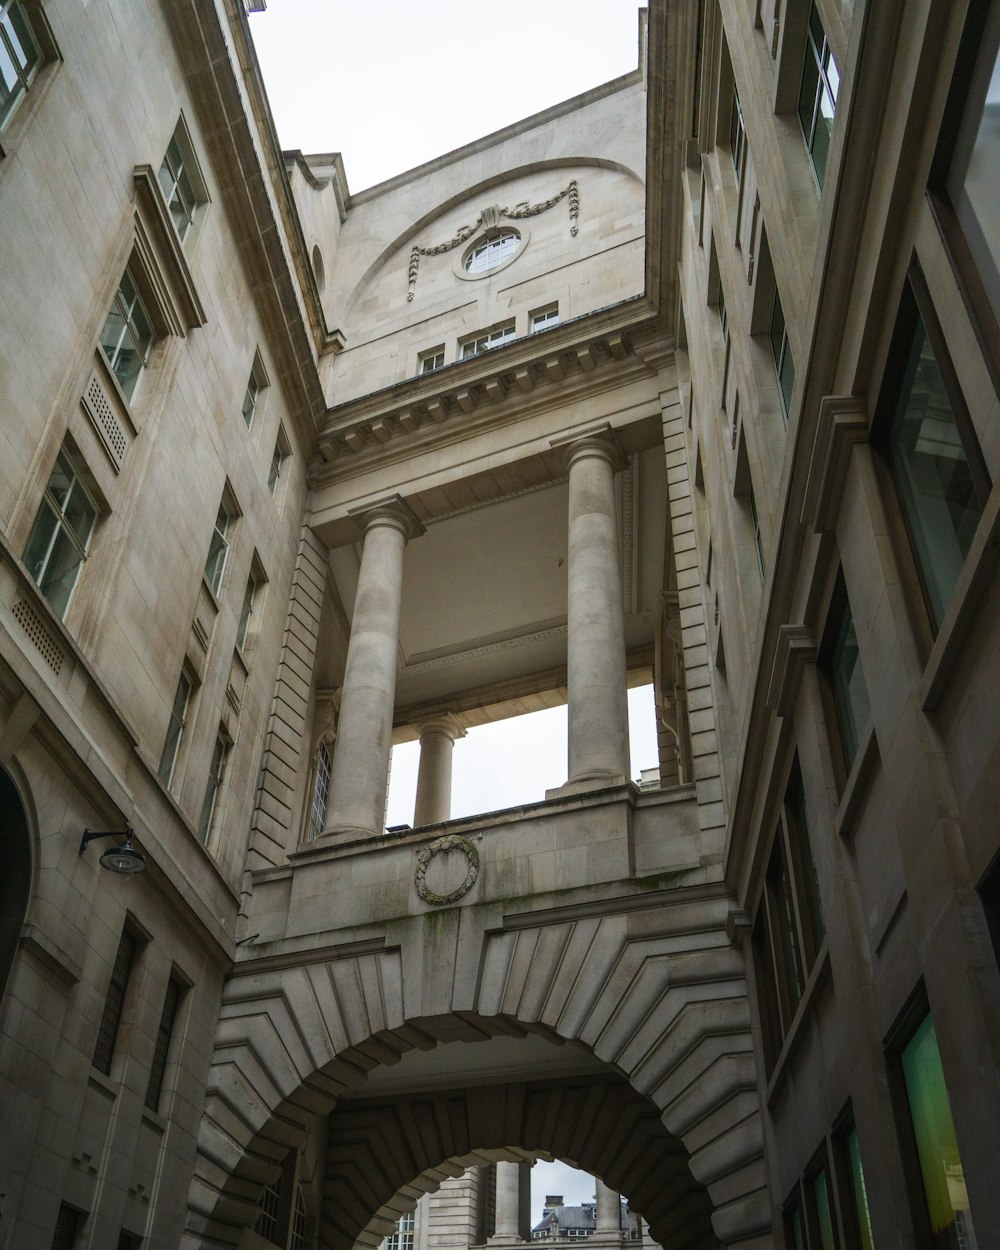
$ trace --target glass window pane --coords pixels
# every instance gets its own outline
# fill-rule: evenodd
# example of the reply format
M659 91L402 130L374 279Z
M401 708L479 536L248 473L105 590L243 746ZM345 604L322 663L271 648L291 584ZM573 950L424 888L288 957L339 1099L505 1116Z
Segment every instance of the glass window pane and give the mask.
M846 1138L846 1150L850 1173L851 1187L858 1239L860 1250L874 1250L874 1245L863 1170L861 1161L859 1140L857 1130L853 1128Z
M49 502L43 499L34 523L23 558L26 567L33 580L39 582L49 554L51 546L59 524L58 517Z
M46 565L38 584L57 616L62 617L67 609L71 593L75 585L82 559L79 549L64 529L60 528L52 545Z
M861 732L867 726L870 715L870 707L867 689L861 664L856 632L850 605L846 602L834 646L831 661L831 672L835 705L847 765L849 769L859 749Z
M971 78L968 97L947 182L947 189L995 314L1000 318L1000 198L997 194L997 170L1000 166L1000 6L994 3L985 30L978 59Z
M3 26L12 52L25 78L29 77L31 70L40 62L40 53L25 12L19 0L13 0L7 14L4 15Z
M927 1015L902 1053L901 1060L935 1250L974 1250L977 1244L972 1224L968 1198L933 1022Z
M819 1232L821 1250L837 1250L837 1243L834 1232L827 1174L825 1168L818 1173L813 1182L813 1195L815 1203L817 1223Z
M4 124L14 109L24 89L12 56L5 40L0 35L0 127Z
M819 77L819 70L811 46L807 50L804 63L797 110L800 122L806 141L807 147L811 147L816 99Z
M940 627L984 508L975 484L943 378L925 329L918 317L889 435L890 460L906 521L925 586L935 624Z
M64 518L83 551L87 550L97 513L85 491L79 482L75 482L64 508Z

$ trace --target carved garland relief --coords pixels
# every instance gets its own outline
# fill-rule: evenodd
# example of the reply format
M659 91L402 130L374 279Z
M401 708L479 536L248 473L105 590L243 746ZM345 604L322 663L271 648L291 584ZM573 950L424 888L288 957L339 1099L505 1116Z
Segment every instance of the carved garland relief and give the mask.
M415 887L420 898L429 905L440 906L455 902L469 892L477 880L480 863L477 849L472 842L457 833L438 838L420 851L415 877ZM435 857L444 854L446 862L453 859L452 852L459 852L465 862L466 868L464 879L447 892L436 890L427 882L428 871ZM455 875L448 865L442 875L442 880L437 883L443 885L451 884Z
M517 220L535 216L553 207L564 199L568 198L570 234L574 238L578 232L579 204L579 192L576 180L572 180L566 187L548 200L533 204L526 200L515 204L513 208L491 206L482 210L475 223L461 226L452 238L443 243L429 247L415 245L411 250L408 268L408 288L407 301L412 302L419 271L420 257L441 255L467 242L481 230L495 230L503 219Z

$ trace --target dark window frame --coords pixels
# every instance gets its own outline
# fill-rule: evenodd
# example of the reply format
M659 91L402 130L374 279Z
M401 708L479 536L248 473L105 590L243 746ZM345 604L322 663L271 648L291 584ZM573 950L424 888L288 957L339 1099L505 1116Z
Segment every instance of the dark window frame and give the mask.
M928 199L944 249L957 279L959 289L995 389L1000 392L1000 316L987 294L975 260L947 190L947 182L956 150L976 66L990 16L991 5L997 0L970 0L964 30L961 38L928 179Z
M110 1076L117 1047L118 1037L126 1010L131 979L142 948L142 940L127 924L122 930L106 992L93 1053L92 1066L106 1076Z
M766 1067L772 1072L795 1019L823 947L825 930L805 808L805 794L798 757L793 756L787 773L783 795L776 816L762 888L756 906L752 932L754 961L763 1035Z
M889 441L900 398L902 382L918 322L923 325L940 373L975 490L984 507L993 488L978 438L923 274L914 254L907 272L900 298L871 427L871 443L877 454L883 485L889 486L896 506L889 510L896 553L908 575L907 580L918 589L918 596L908 595L908 609L925 660L943 623L937 621L925 572L919 556L919 548L893 468Z
M817 655L817 668L822 677L821 690L827 722L831 727L828 737L839 789L843 792L854 765L863 754L870 717L871 699L868 695L869 721L856 726L858 740L853 753L849 753L849 747L835 689L833 665L833 655L840 633L846 611L854 622L854 612L847 590L843 569L839 566L826 613L826 622ZM861 663L860 647L857 661ZM865 678L865 688L868 693L867 678Z

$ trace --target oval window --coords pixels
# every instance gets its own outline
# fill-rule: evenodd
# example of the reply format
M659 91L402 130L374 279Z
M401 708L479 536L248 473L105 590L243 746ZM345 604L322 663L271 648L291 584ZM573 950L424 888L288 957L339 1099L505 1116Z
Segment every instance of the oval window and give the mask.
M500 266L514 255L520 243L520 237L516 231L505 231L487 238L476 244L465 258L465 269L470 273L483 273Z

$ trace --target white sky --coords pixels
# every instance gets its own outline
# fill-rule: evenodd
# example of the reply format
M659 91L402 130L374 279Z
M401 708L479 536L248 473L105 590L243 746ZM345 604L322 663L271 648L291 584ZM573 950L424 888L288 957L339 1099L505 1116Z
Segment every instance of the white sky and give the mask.
M540 1220L546 1195L562 1195L567 1206L577 1206L595 1199L595 1186L593 1178L586 1173L558 1161L553 1163L537 1162L532 1169L531 1196L531 1223L533 1228Z
M567 780L567 713L565 705L475 728L455 744L453 760L452 818L457 818L543 800L547 789L561 785ZM632 777L638 779L641 769L657 767L657 754L652 685L629 690L629 719ZM412 742L393 749L386 824L390 827L412 823L420 743Z
M442 0L268 0L267 11L249 17L282 148L313 152L341 151L351 191L361 190L636 68L638 57L638 0L506 0L500 5Z
M282 148L313 152L341 151L351 191L357 192L634 69L638 58L638 0L506 0L499 6L445 0L268 0L268 10L249 19ZM566 710L558 708L474 730L455 747L453 813L456 817L542 799L545 790L566 780ZM562 1163L538 1163L532 1173L532 1223L539 1221L545 1194L562 1194L570 1206L594 1198L593 1178ZM415 742L394 750L387 824L412 822L418 748ZM650 686L629 695L633 777L657 762Z

